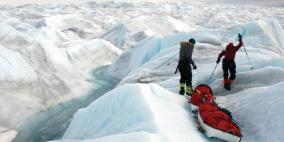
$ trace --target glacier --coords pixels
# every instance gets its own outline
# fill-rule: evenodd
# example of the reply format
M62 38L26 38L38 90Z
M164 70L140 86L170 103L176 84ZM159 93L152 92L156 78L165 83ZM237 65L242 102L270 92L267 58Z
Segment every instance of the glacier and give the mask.
M97 2L91 1L86 3L73 5L25 5L16 7L10 6L0 6L0 81L1 85L0 106L0 141L7 142L13 141L17 142L44 141L65 142L91 142L110 141L114 142L137 141L141 142L156 141L180 142L187 141L221 141L216 139L210 139L197 131L195 121L187 103L187 98L177 95L178 89L179 74L173 74L178 63L179 43L194 37L197 41L193 56L198 68L193 71L193 85L206 84L210 85L220 105L232 111L233 116L243 127L244 137L242 141L248 142L255 141L261 142L268 141L282 142L284 138L281 134L284 122L281 108L284 104L283 98L284 64L284 26L283 7L263 7L251 5L240 5L187 2L165 2L161 3L141 2ZM244 43L252 62L253 70L249 64L244 49L240 49L236 56L237 70L237 78L230 93L222 88L222 70L219 64L212 79L208 78L213 70L218 53L222 50L228 42L236 43L236 36L240 31L244 36Z

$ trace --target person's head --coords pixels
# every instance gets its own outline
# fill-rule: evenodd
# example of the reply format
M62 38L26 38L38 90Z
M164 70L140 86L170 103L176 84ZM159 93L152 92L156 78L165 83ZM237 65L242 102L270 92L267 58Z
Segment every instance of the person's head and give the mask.
M191 45L195 45L196 42L195 39L191 38L190 37L189 42L193 44Z
M229 43L226 47L226 49L233 48L234 46L234 44L233 43Z

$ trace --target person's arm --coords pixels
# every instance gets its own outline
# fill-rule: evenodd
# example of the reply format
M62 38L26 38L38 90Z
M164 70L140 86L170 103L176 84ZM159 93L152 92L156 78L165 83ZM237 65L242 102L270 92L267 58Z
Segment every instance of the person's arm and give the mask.
M197 69L197 68L192 58L192 54L194 49L193 45L192 47L187 47L191 49L189 50L188 51L188 55L187 53L188 57L188 60L191 65L192 65L193 69Z
M239 43L235 48L238 50L243 46L242 37L239 33L238 38L239 36Z
M182 47L180 47L179 56L179 60L180 62L183 57L181 56L183 56Z
M197 67L191 57L189 60L189 61L193 68L193 69L197 69Z
M195 64L193 60L192 59L191 57L189 60L189 61L191 65L195 66Z
M224 49L218 56L216 63L218 64L219 63L221 58L225 55L226 51Z

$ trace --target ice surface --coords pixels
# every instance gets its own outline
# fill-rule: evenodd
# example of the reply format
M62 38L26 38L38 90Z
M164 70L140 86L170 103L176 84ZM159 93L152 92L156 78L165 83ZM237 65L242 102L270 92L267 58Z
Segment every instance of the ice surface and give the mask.
M22 122L15 117L11 117L10 110L19 110L17 114L12 114L15 116L19 115L25 118L34 113L47 108L52 105L72 99L73 97L77 97L91 90L90 83L83 81L88 78L88 73L93 68L110 63L120 52L118 49L111 44L105 41L96 39L88 42L81 42L67 46L64 48L59 48L55 46L49 46L37 44L31 46L25 49L21 52L16 50L12 50L6 47L1 47L1 70L1 76L2 86L0 99L1 103L1 113L4 114L0 116L7 126L14 128L18 127ZM30 110L27 114L26 110ZM11 104L15 104L12 107Z
M124 85L113 90L94 102L86 108L79 110L76 114L70 126L62 139L68 140L105 141L111 141L115 138L115 141L139 141L143 142L150 141L167 141L171 142L178 141L185 141L189 139L192 141L206 141L199 132L196 131L193 116L185 108L187 107L187 103L184 98L166 90L163 88L155 84L132 84L128 85Z
M101 85L90 82L92 77L90 73L94 68L110 64L122 51L109 42L101 39L85 39L79 35L75 38L71 36L63 31L64 28L76 25L87 30L87 27L92 28L86 19L82 22L74 20L74 24L69 22L73 17L69 15L63 16L52 16L44 18L40 17L33 18L32 16L28 18L22 15L19 18L9 15L13 13L13 7L8 15L1 13L5 16L0 22L0 71L0 81L1 85L0 94L0 126L10 129L17 130L26 123L32 117L36 114L47 111L48 109L61 103L69 102L71 100L88 95ZM42 26L35 26L32 24L40 22ZM7 11L2 6L0 11Z
M257 102L241 97L235 101L224 101L227 100L234 100L237 95L242 93L245 96L250 96L250 94L258 94L253 97L261 96L263 91L259 91L259 93L252 93L244 90L251 89L256 90L273 85L279 82L283 82L283 48L282 44L283 30L280 22L276 19L264 19L242 24L234 24L223 29L205 29L193 31L186 33L181 33L168 36L158 36L150 37L137 43L134 47L123 52L116 62L112 66L109 71L112 74L123 79L119 85L130 83L146 83L155 82L172 91L177 92L177 83L179 77L173 74L177 64L179 47L179 41L186 40L191 37L196 38L197 42L193 57L198 66L198 70L193 72L194 76L193 81L194 86L203 83L207 83L211 85L214 91L216 96L228 95L228 97L218 98L219 103L230 110L234 107L233 113L237 121L245 123L251 123L243 131L245 137L242 141L267 141L270 134L266 131L275 124L268 124L271 119L263 118L263 125L260 126L252 122L258 119L261 114L269 111L264 109L264 106L274 102L272 101L261 103L260 107L252 107ZM222 86L222 74L220 64L212 80L208 80L218 54L228 42L233 41L236 45L234 33L243 32L245 45L251 59L254 69L251 71L243 48L238 53L236 59L238 70L237 78L233 85L233 92L226 92ZM247 103L252 106L251 111L258 109L256 114L250 120L250 115L245 111L245 107L237 107ZM280 142L283 138L280 137L281 129L277 127L273 140ZM276 92L281 92L283 87L278 85L278 87L271 87ZM284 121L281 121L282 115L277 118L277 122L281 127ZM281 107L282 103L276 103L275 108ZM283 99L280 94L273 99ZM236 21L227 20L229 25ZM218 23L224 19L217 20L212 23ZM256 125L254 129L249 127L253 124ZM273 111L277 116L276 110L268 110ZM264 135L258 139L258 135ZM265 101L264 96L262 101ZM222 27L223 25L218 25Z
M275 117L278 121L272 119L276 113L276 109L271 107L263 107L274 103L273 107L280 108L283 104L277 100L282 100L282 95L276 95L264 101L266 91L272 89L274 94L280 94L283 90L284 61L283 57L284 45L283 41L284 13L283 7L264 7L237 5L209 4L184 2L168 3L137 3L115 2L91 2L80 5L28 5L17 7L0 6L0 13L0 103L0 127L16 130L32 117L51 108L53 113L38 116L44 118L35 122L44 123L46 119L61 111L56 111L54 107L84 96L93 90L110 84L100 80L92 81L91 71L95 68L114 62L105 73L97 74L99 78L107 74L122 80L116 89L104 96L76 114L62 141L131 141L135 140L140 141L209 141L195 130L195 123L184 98L176 95L179 76L174 74L178 59L179 43L193 37L197 40L193 58L199 68L193 72L193 86L203 83L209 84L218 98L218 102L232 110L236 120L246 125L244 129L244 141L268 141L268 136L273 135L273 141L280 142L282 139L280 126L283 126L282 115ZM230 42L237 43L236 36L240 31L244 36L244 43L252 63L252 71L243 48L236 55L237 71L237 77L230 92L225 91L222 86L222 70L220 64L212 79L208 79L213 70L218 53ZM64 120L68 120L67 116L56 115L53 119ZM143 85L139 84L127 85L132 83L155 83L159 85ZM274 127L275 133L266 132ZM126 116L122 111L134 113ZM266 117L256 118L266 113ZM263 100L255 101L258 96ZM255 103L256 107L247 108ZM256 124L260 119L263 124ZM52 123L46 120L46 125ZM246 113L246 109L252 113Z
M282 82L269 86L255 88L246 90L235 94L220 98L221 102L224 103L227 108L232 111L233 115L236 119L242 126L242 130L244 135L243 141L268 141L279 142L283 141L284 137L282 134L283 133L284 121L283 109L279 109L284 105L284 96L283 98L284 84L282 80Z

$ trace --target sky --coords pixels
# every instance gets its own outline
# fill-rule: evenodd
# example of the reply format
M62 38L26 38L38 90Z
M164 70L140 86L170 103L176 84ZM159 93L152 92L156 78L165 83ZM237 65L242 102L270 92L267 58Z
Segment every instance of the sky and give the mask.
M173 1L204 1L216 3L234 3L243 4L262 5L269 5L280 6L284 6L284 0L125 0L128 1L149 1L154 2ZM91 0L0 0L0 5L15 5L32 4L67 4L74 3L76 4L85 2ZM96 1L107 1L105 0L93 0ZM123 0L113 0L116 1L125 1Z

